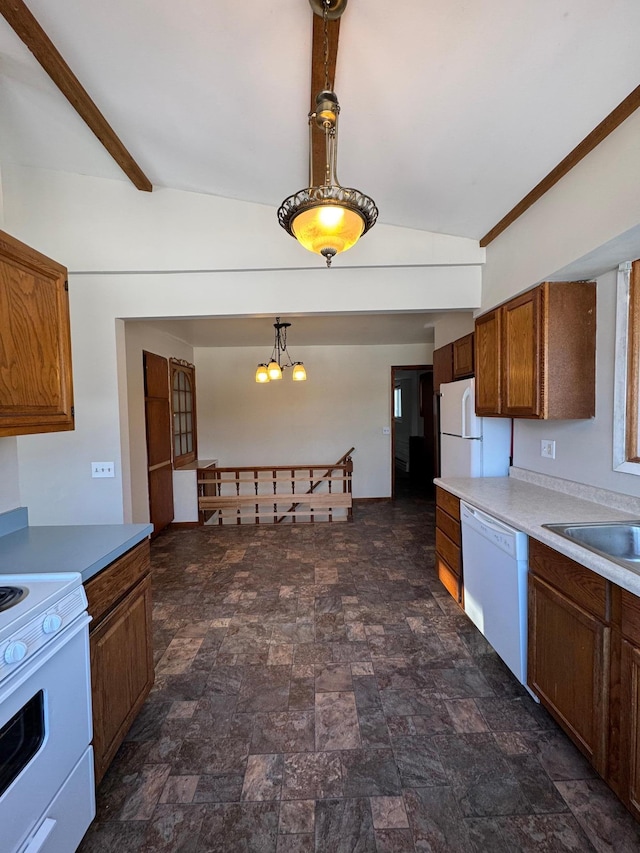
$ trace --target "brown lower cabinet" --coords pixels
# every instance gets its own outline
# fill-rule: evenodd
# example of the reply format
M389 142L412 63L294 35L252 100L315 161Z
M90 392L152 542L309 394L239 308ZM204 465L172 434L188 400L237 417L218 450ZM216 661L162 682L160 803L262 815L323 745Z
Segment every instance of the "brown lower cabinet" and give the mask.
M632 594L534 539L529 540L529 611L528 684L547 709L636 818L640 820L640 599Z
M151 626L150 555L149 543L146 539L103 570L85 584L90 614L94 619L90 624L90 655L92 688L95 776L98 785L151 689L154 678Z
M460 499L440 487L436 487L436 536L435 549L436 569L439 578L447 590L458 603L462 603L463 595L461 542L460 511Z

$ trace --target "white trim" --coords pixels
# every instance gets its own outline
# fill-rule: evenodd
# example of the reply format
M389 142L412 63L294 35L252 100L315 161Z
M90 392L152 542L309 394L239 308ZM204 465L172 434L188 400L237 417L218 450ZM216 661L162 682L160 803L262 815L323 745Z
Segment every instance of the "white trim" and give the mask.
M627 261L619 264L617 279L615 356L614 379L613 440L613 470L630 474L640 475L640 463L626 461L626 416L627 382L629 299L631 262Z

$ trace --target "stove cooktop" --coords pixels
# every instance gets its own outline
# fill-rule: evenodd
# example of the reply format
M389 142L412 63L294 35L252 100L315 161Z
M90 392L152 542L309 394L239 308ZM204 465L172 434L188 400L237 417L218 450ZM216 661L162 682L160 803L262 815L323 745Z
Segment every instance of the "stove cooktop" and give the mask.
M0 612L4 611L15 605L26 595L27 591L24 587L12 586L0 586Z
M9 607L0 608L0 645L23 626L39 614L46 613L60 600L76 589L83 593L80 573L56 573L0 575L0 588L6 589L14 587L24 590L24 594L15 598Z

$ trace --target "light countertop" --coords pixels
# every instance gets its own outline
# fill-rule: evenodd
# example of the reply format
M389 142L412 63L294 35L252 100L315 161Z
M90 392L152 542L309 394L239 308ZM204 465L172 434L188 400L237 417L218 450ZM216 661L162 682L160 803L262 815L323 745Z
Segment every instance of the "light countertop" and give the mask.
M640 513L633 514L595 500L590 500L510 476L497 478L441 478L434 480L435 484L488 514L522 531L636 595L640 595L640 573L620 565L560 536L540 525L550 523L622 521L640 518ZM629 498L629 504L633 507L637 499ZM598 494L598 490L593 489L594 496Z
M42 526L26 526L0 536L0 575L7 574L54 572L80 572L85 582L137 544L147 538L153 530L152 524L117 524L112 525Z

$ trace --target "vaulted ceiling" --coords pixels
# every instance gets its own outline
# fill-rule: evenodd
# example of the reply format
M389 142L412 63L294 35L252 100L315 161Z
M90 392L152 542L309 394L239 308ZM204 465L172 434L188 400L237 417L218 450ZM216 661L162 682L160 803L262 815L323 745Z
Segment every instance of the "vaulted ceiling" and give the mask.
M342 184L358 187L377 200L381 222L479 239L499 220L637 86L640 79L640 4L635 0L419 0L351 0L341 20L335 87L342 106L339 173ZM308 0L281 0L277 3L153 0L27 0L27 5L154 186L177 188L277 206L287 195L306 185L312 15ZM123 173L67 102L5 20L0 17L0 161L125 180Z
M640 80L640 2L634 0L436 0L350 0L341 21L335 87L341 106L338 174L343 185L358 187L376 200L382 223L480 239L637 87ZM25 0L27 6L154 187L166 187L261 203L275 207L288 195L306 186L313 16L308 0L218 2L210 0ZM15 164L127 181L126 177L4 18L0 16L0 167ZM300 340L319 343L432 341L434 315L296 319ZM269 319L168 322L167 331L199 346L228 339L231 345L268 342ZM15 5L14 0L0 0L0 9Z

